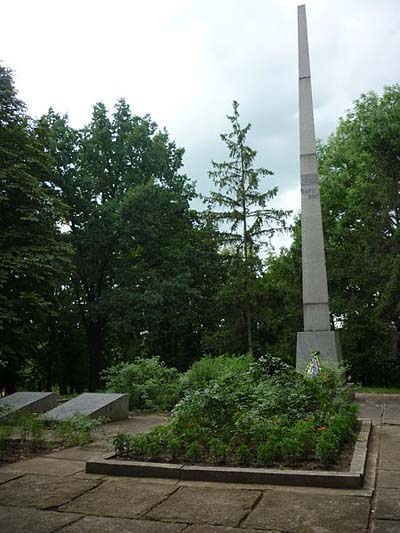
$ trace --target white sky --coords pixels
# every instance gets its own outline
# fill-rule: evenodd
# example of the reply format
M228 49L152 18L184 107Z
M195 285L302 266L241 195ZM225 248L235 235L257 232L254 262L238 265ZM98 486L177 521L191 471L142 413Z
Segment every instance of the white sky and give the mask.
M249 144L258 150L257 166L266 166L275 173L269 185L278 185L280 190L276 203L280 207L298 210L300 205L298 152L297 31L297 0L56 0L1 0L0 58L5 66L14 69L16 85L32 116L39 117L51 106L59 113L68 113L72 126L79 127L89 120L93 104L102 100L111 109L118 97L125 97L136 115L149 113L160 127L166 127L172 139L185 148L185 172L196 181L199 192L206 193L211 185L207 174L212 159L219 161L226 159L226 152L218 133L230 130L225 115L230 112L232 99L239 100L242 123L252 122ZM400 81L400 0L307 0L307 13L317 136L324 139L335 129L338 119L361 93L371 90L382 91L383 87Z

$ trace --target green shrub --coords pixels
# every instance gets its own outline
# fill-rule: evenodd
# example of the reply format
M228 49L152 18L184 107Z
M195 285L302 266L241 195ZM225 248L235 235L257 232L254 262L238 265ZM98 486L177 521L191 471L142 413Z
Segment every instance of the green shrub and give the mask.
M219 439L214 438L210 440L209 447L209 452L210 458L212 463L217 464L221 464L225 463L229 450L228 446L223 442Z
M316 454L324 464L330 461L342 443L353 434L356 418L356 408L350 404L346 395L341 394L337 386L337 376L329 371L320 373L319 377L308 377L285 367L268 375L254 371L254 364L245 372L223 371L205 384L199 377L209 376L210 358L198 366L207 369L190 383L192 387L173 409L171 421L167 425L155 429L142 437L146 444L146 456L168 457L195 462L205 460L214 463L266 464L282 458L287 464L309 459ZM329 452L325 435L319 443L326 426L333 443ZM139 453L131 452L131 457L139 457Z
M182 386L185 391L189 392L205 388L209 385L211 381L216 380L229 373L239 375L248 372L251 364L255 362L251 355L247 354L248 355L236 356L223 355L216 357L206 356L193 364L190 369L186 372L182 378Z
M247 445L243 444L237 448L236 452L236 456L238 464L247 464L251 463L253 457L250 449Z
M121 393L128 393L130 396L130 408L141 410L171 410L180 398L181 394L180 376L178 370L174 368L169 368L157 357L147 358L138 358L134 362L116 365L109 368L103 372L103 376L107 391Z
M196 442L192 442L187 446L186 451L186 457L189 461L196 462L202 459L202 449L200 445Z
M105 417L101 417L94 419L84 415L74 415L74 416L62 421L56 422L54 429L55 434L62 440L63 445L68 446L81 446L91 442L91 435L94 430L108 421Z
M0 453L5 453L9 448L11 443L11 439L13 432L13 428L11 425L7 424L1 424L0 427Z
M269 465L272 461L273 457L271 453L271 447L266 443L264 444L260 444L257 448L257 464L261 466L265 466Z
M170 437L167 443L167 453L170 455L172 459L175 459L180 455L181 451L181 444L178 438L174 437Z
M135 435L131 437L129 444L131 454L135 456L139 456L140 457L145 455L146 447L147 447L146 434L143 435L141 434L137 435Z
M316 449L316 456L320 461L323 466L328 466L329 464L333 463L337 456L339 449L339 439L331 430L326 430L321 433L317 440Z
M114 437L113 442L113 444L115 452L117 456L129 456L131 452L131 438L129 434L125 433L119 433Z
M38 415L31 414L27 415L22 415L18 416L17 421L19 431L22 442L26 444L29 440L35 447L43 441L44 422L36 416Z

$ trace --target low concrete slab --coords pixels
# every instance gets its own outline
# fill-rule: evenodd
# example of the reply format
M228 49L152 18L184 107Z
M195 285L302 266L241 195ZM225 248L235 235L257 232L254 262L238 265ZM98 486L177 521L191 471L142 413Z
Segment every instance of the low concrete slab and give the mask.
M124 419L128 418L129 398L129 394L99 393L84 393L70 400L43 415L44 420L54 420L56 421L65 420L79 414L88 416L92 418L106 417L112 421Z
M151 510L147 516L155 520L177 521L190 522L197 524L203 524L233 526L238 526L257 502L262 493L260 491L246 490L234 490L185 487L181 487L164 502Z
M136 518L148 511L156 505L161 502L177 489L174 485L163 485L144 483L136 484L135 480L127 479L117 479L105 481L95 489L88 492L65 506L64 510L68 512L106 516L128 518Z
M15 393L0 399L0 417L1 415L2 408L6 408L6 414L2 416L7 416L7 414L17 412L22 414L39 413L43 413L57 406L58 394L51 392L17 392Z
M263 492L262 499L240 527L259 529L273 529L281 531L297 533L302 532L313 532L336 533L366 531L368 526L368 521L370 509L370 499L366 498L339 496L328 496L316 493L312 494L301 492L284 492L277 490Z
M0 506L0 527L2 532L25 533L48 533L53 532L79 519L79 515L75 515L50 511L46 511L35 509L18 509L17 513L14 507Z
M9 506L14 507L15 514L19 514L15 507L33 507L41 509L53 509L64 504L74 498L83 494L89 490L97 486L99 482L95 480L80 479L68 478L68 482L63 478L53 476L37 475L28 475L12 480L4 484L0 485L0 505Z
M178 524L140 520L91 516L87 516L62 530L63 533L117 533L180 533L186 526L186 524Z

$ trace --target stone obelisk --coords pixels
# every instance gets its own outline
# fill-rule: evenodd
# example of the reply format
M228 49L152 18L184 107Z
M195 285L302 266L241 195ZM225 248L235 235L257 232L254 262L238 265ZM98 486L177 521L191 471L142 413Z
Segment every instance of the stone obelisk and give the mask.
M311 83L306 14L305 5L300 5L298 9L299 96L300 144L301 198L302 260L304 331L297 334L296 368L302 371L310 359L313 352L319 352L320 361L329 361L336 365L341 359L340 339L337 332L331 329L329 307L327 279L321 210L319 181L317 165L315 132Z

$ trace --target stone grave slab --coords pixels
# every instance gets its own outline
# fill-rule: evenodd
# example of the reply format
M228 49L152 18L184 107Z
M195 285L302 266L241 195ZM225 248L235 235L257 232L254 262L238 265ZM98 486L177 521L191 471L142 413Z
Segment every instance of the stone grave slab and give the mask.
M24 414L37 413L43 413L57 406L58 394L51 392L17 392L15 393L0 399L0 417L3 406L7 410L5 416L10 413L17 412Z
M92 418L102 417L106 417L113 421L127 418L129 413L129 394L103 393L84 393L70 400L46 413L43 417L46 420L54 420L58 421L67 419L79 414L88 416Z

